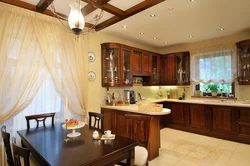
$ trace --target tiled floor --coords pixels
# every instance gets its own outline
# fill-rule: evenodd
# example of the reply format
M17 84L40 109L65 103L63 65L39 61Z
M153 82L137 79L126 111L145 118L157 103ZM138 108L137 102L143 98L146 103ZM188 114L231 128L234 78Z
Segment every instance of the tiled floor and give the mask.
M214 138L196 134L181 131L168 128L161 129L161 143L160 156L150 162L149 161L149 166L250 166L250 145L235 142Z

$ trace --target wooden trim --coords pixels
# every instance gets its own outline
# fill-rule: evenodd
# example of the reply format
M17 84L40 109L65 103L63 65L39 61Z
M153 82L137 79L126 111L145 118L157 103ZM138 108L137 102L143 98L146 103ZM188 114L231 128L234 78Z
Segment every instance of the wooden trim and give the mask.
M140 12L147 9L164 1L166 0L147 0L145 1L144 1L127 10L126 10L124 15L120 17L121 16L115 16L103 22L96 26L96 31L99 31L111 25L123 20Z
M104 9L105 11L117 16L122 16L126 13L124 11L108 3L107 3L102 6L103 11Z
M40 0L38 4L36 6L36 11L37 11L41 13L43 13L54 0Z

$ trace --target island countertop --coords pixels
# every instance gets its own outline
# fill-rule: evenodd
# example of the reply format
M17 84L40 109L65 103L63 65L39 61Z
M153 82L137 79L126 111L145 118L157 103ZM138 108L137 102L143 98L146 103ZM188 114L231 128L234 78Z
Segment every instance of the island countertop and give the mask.
M164 109L160 112L145 112L139 111L138 105L136 104L131 104L128 106L101 106L101 108L111 109L123 111L132 112L140 114L151 115L166 115L171 113L171 110L166 108L162 108Z

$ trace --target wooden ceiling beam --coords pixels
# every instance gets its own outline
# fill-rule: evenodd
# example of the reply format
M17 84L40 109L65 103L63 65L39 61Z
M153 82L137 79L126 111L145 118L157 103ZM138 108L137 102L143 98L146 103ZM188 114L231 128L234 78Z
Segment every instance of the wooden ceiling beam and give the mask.
M36 6L36 11L37 11L41 13L43 13L54 0L40 0L38 4Z
M36 13L37 9L36 11L36 6L22 1L12 0L0 0L0 2L2 2L12 5L26 9L33 11L35 11ZM53 17L57 18L56 15L51 11L47 9L41 14L43 14ZM55 13L58 15L64 20L67 21L68 19L69 18L65 15L59 13ZM87 23L85 23L85 26L91 28L89 27L93 27L93 24Z
M82 12L85 16L92 12L96 9L95 7L102 9L105 11L117 16L121 16L124 15L124 11L108 3L111 0L98 0L91 2L91 0L81 0L87 3L89 4L85 6L82 10ZM94 4L94 5L91 4L95 3Z
M149 8L162 2L166 0L146 0L136 5L131 8L126 10L124 15L119 17L117 16L115 16L97 25L95 29L97 30L95 31L99 31L120 21L121 21L138 13Z
M123 16L125 14L124 11L108 3L107 3L103 5L102 8L103 10L117 16Z

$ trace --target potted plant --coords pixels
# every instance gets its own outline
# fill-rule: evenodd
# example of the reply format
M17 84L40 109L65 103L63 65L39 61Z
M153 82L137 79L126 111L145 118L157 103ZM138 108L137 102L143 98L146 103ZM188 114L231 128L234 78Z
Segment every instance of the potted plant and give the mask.
M219 90L218 85L214 84L209 84L208 86L208 90L209 88L212 94L212 96L217 96L218 88Z

